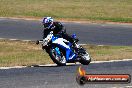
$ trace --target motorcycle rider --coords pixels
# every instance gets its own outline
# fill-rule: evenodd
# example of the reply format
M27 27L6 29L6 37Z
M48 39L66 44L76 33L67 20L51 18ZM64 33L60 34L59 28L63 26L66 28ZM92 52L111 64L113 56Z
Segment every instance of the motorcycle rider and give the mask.
M51 17L44 17L42 21L43 27L44 25L43 35L43 39L47 37L48 33L49 34L52 30L54 35L59 34L57 35L63 36L61 37L71 42L72 43L76 42L79 40L72 37L66 33L66 29L62 24L61 22L54 22L53 18Z

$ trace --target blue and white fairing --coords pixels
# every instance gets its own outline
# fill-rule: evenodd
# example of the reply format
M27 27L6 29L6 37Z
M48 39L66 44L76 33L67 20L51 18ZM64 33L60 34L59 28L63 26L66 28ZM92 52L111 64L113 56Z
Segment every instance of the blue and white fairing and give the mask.
M72 44L68 41L67 40L62 38L59 36L55 35L54 37L53 32L52 30L47 36L44 40L43 38L42 45L43 50L45 47L48 47L50 51L49 54L51 58L53 61L54 62L58 65L63 65L61 66L65 65L70 62L70 63L76 61L74 62L78 61L82 64L84 65L88 65L90 63L91 59L89 55L84 48L79 45L76 43L74 43L74 48L72 48ZM74 33L72 37L76 39L76 35Z
M71 50L70 45L71 47L71 43L65 39L53 36L52 35L52 39L51 39L53 44L55 44L60 48L61 48L66 51L66 61L73 60L76 58L76 54L73 54L75 53Z

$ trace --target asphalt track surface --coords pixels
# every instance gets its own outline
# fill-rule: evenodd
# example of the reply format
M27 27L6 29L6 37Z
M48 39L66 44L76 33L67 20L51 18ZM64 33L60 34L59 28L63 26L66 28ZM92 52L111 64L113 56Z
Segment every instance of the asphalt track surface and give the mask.
M0 88L132 88L132 83L126 84L85 84L84 86L80 86L76 81L76 73L79 66L80 65L70 65L72 66L55 67L57 66L43 67L35 67L19 68L21 69L15 68L17 69L0 70ZM125 61L123 62L117 62L95 63L91 63L90 65L86 66L81 66L86 70L87 74L128 74L132 75L132 61Z
M71 34L75 33L79 39L80 40L79 43L90 44L107 45L132 45L132 25L123 25L115 24L117 25L111 24L95 24L77 23L70 23L64 22L66 23L63 23L67 30L67 33ZM0 38L6 38L10 39L10 38L14 39L29 40L34 40L42 39L42 35L43 27L40 21L32 21L22 20L4 19L0 19Z
M42 67L44 66L36 67L17 68L15 69L1 69L0 72L0 88L121 88L130 88L132 85L132 83L128 84L87 84L83 86L78 85L76 82L76 76L77 68L81 65L73 65L69 66L65 66L61 67L53 66ZM132 26L130 25L123 25L103 24L88 24L82 23L84 24L76 23L62 23L66 26L68 34L76 33L80 40L79 44L80 43L89 43L93 44L110 45L132 45ZM14 20L9 19L0 19L0 38L16 39L27 40L37 40L42 38L42 26L41 22L37 21ZM116 62L96 63L91 63L91 64L87 66L83 66L83 67L89 75L90 74L111 74L109 73L116 74L128 74L132 75L132 61L125 61L121 62Z

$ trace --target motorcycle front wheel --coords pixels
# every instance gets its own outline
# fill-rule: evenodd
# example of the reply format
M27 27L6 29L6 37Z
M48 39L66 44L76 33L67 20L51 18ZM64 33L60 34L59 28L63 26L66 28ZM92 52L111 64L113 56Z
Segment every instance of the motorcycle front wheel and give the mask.
M59 50L60 53L57 52L59 51L56 51L56 47L54 48L50 48L49 53L49 55L53 61L55 63L59 66L65 66L66 64L66 59L62 52L60 51ZM57 48L58 48L58 47L57 46Z

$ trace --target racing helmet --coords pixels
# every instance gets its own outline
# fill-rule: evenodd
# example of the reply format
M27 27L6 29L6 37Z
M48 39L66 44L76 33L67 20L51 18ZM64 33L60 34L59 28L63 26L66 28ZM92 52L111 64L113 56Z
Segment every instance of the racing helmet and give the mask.
M53 18L51 17L44 17L42 21L43 24L45 28L50 28L52 26L53 22Z

